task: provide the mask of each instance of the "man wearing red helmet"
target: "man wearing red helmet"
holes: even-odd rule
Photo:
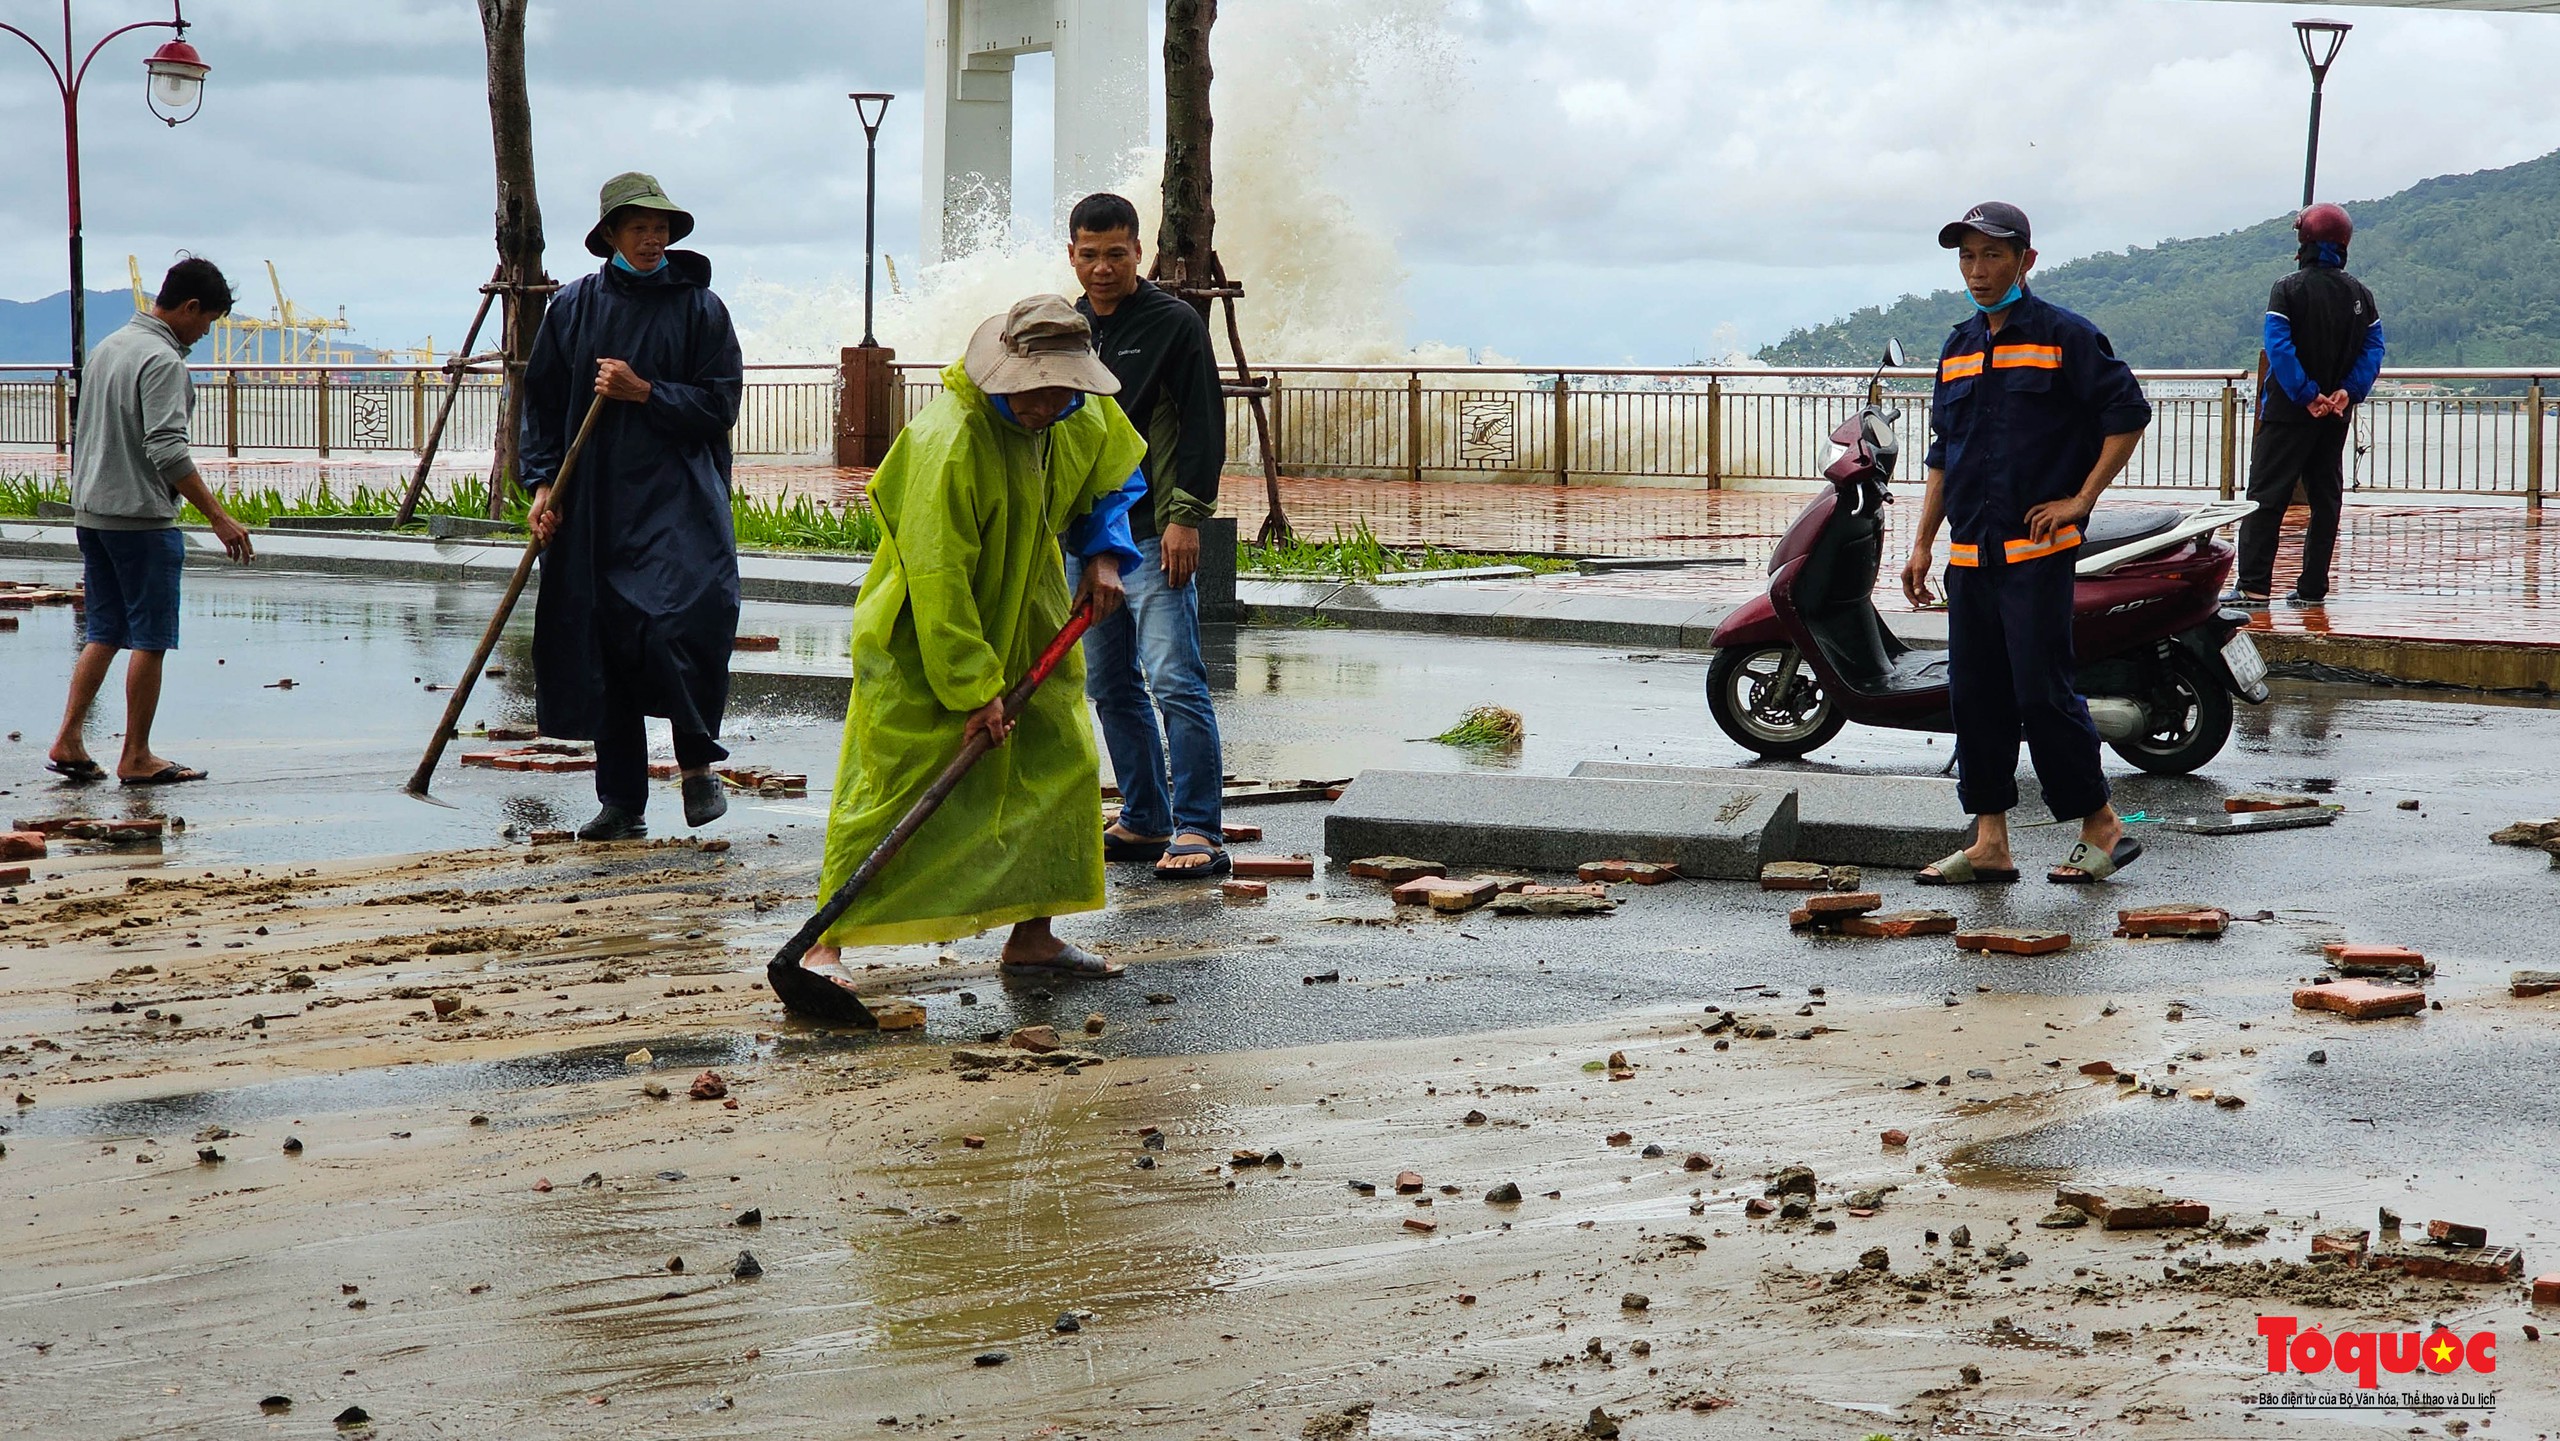
[[[2296,589],[2286,597],[2289,603],[2318,606],[2326,597],[2343,499],[2343,455],[2353,406],[2365,399],[2383,362],[2386,340],[2372,292],[2343,269],[2354,226],[2343,208],[2325,203],[2306,208],[2297,219],[2298,269],[2275,283],[2264,319],[2265,380],[2262,384],[2248,495],[2257,507],[2240,529],[2236,589],[2223,601],[2252,609],[2267,605],[2281,524],[2297,483],[2308,498],[2310,514]]]

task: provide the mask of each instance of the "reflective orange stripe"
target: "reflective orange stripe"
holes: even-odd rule
[[[2020,368],[2059,369],[2062,362],[2062,347],[2054,345],[2012,344],[1994,347],[1991,353],[1991,365],[1995,368]]]
[[[1977,545],[1957,543],[1951,545],[1949,559],[1950,566],[1966,568],[1977,568],[1979,564],[1979,554]]]
[[[1945,382],[1978,376],[1983,372],[1985,357],[1983,353],[1978,352],[1967,355],[1942,358],[1940,381]]]
[[[2055,532],[2051,540],[2041,546],[2027,539],[2012,539],[2004,543],[2005,560],[2012,564],[2046,557],[2078,546],[2083,542],[2076,526],[2066,526]]]

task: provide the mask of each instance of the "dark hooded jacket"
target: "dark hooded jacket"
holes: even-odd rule
[[[520,470],[528,491],[552,481],[591,398],[600,359],[620,359],[652,387],[646,403],[607,401],[569,483],[556,536],[543,553],[534,647],[538,725],[544,736],[590,740],[597,734],[607,668],[646,714],[670,718],[679,731],[718,736],[741,595],[730,497],[732,429],[739,413],[743,380],[741,349],[725,305],[708,287],[711,264],[694,251],[668,251],[660,270],[640,276],[608,264],[562,288],[548,309],[530,357],[520,435]]]

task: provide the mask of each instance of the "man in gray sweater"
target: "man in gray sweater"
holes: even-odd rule
[[[88,754],[83,734],[89,711],[118,651],[127,649],[126,726],[115,774],[126,786],[171,784],[204,779],[206,772],[161,758],[150,746],[166,651],[177,647],[180,583],[185,547],[176,525],[181,502],[194,504],[235,562],[254,558],[248,531],[231,517],[198,473],[188,449],[193,394],[184,356],[232,308],[233,294],[223,274],[209,261],[188,257],[169,270],[152,308],[100,342],[90,354],[83,378],[72,448],[72,496],[76,534],[84,562],[85,643],[74,665],[63,724],[46,768],[75,782],[101,781],[107,772]]]

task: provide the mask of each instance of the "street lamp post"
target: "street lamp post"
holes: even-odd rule
[[[78,101],[87,69],[106,44],[131,31],[157,28],[175,31],[175,36],[146,59],[146,101],[153,113],[171,127],[192,118],[201,107],[204,76],[209,70],[196,50],[186,42],[182,0],[172,0],[172,19],[135,22],[107,32],[76,63],[70,0],[62,0],[62,52],[59,62],[43,43],[16,26],[0,22],[0,29],[28,43],[43,59],[56,84],[63,103],[69,255],[72,390],[75,403],[80,374],[85,361],[85,267],[83,250]]]
[[[863,347],[876,346],[873,330],[875,248],[876,238],[876,176],[877,136],[892,94],[877,92],[857,92],[849,95],[857,107],[857,114],[866,134],[865,265]]]
[[[2312,88],[2302,205],[2306,210],[2313,204],[2322,110],[2322,95],[2325,78],[2352,26],[2346,23],[2324,20],[2301,20],[2294,23],[2301,49],[2312,76]]]

